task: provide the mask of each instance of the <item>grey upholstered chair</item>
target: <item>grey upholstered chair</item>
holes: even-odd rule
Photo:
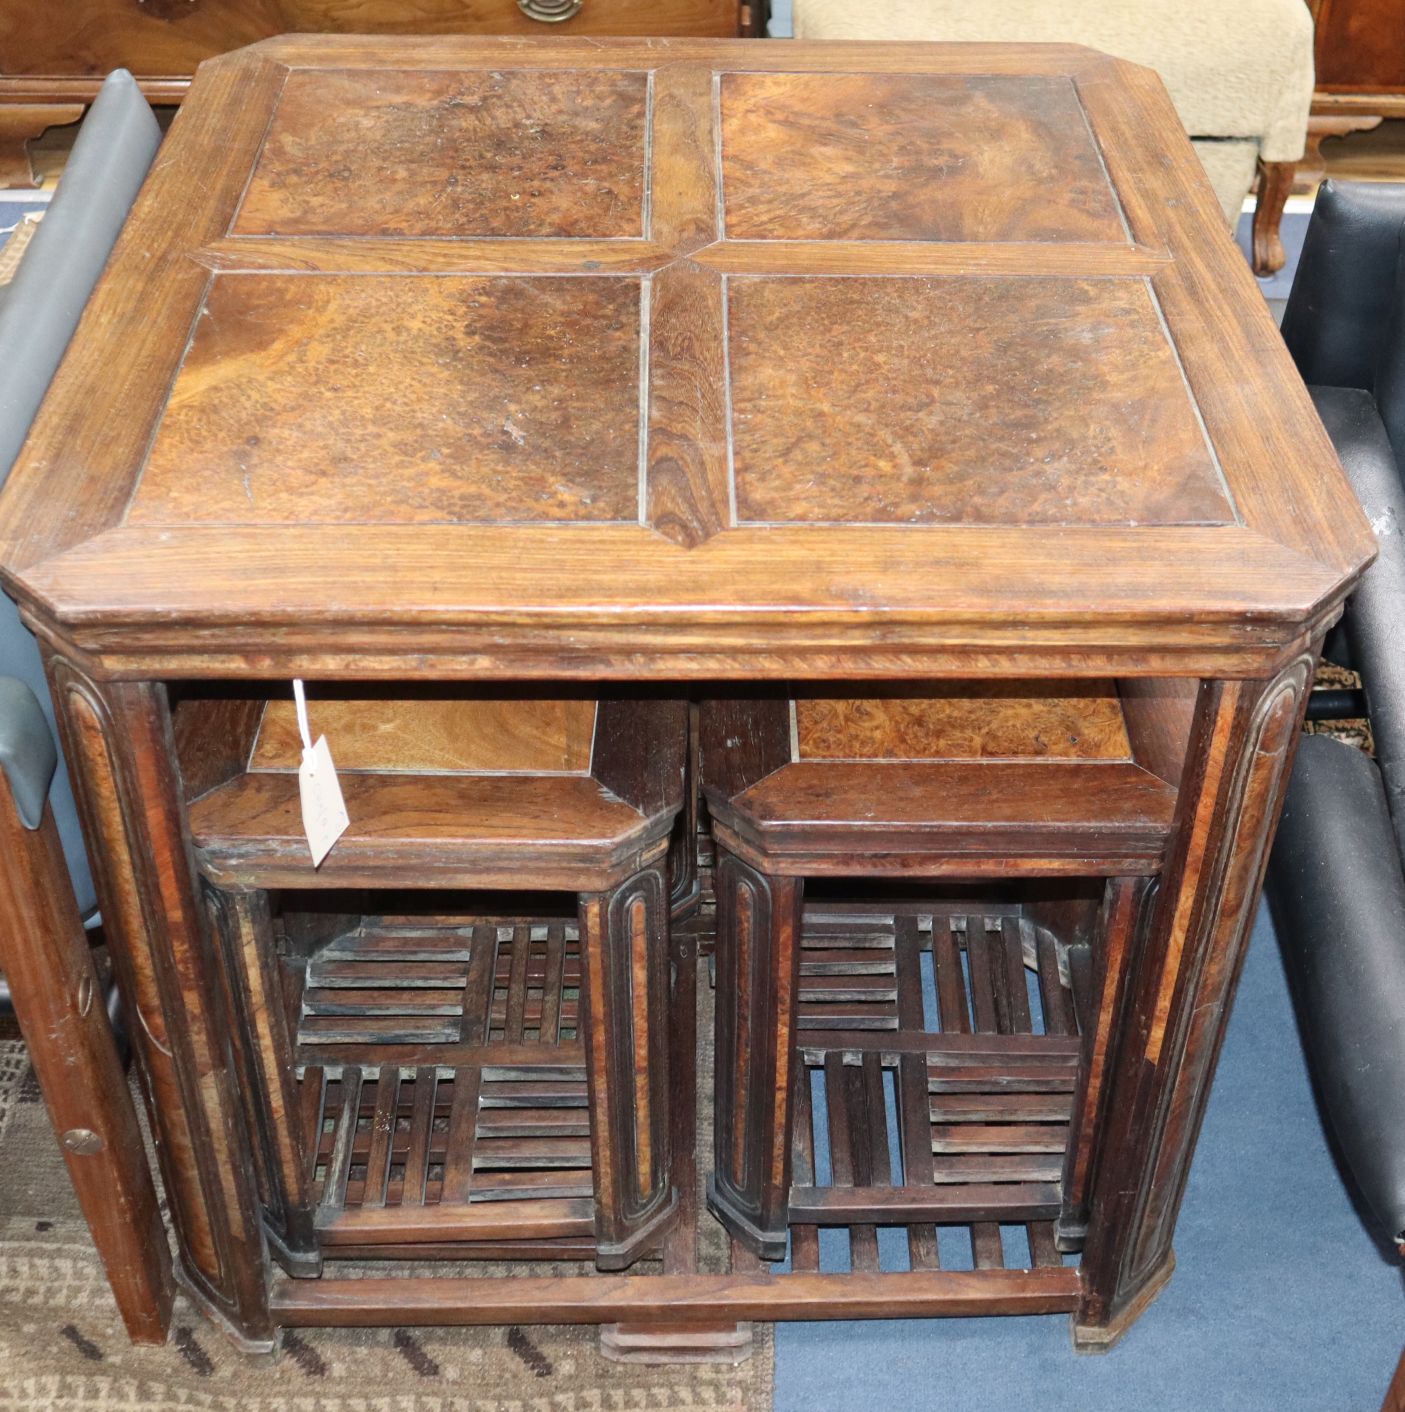
[[[138,1343],[162,1343],[169,1331],[174,1287],[167,1239],[146,1152],[116,1040],[103,1007],[92,1003],[98,982],[81,917],[94,908],[92,875],[83,849],[73,797],[55,747],[52,712],[37,648],[9,599],[0,596],[0,965],[9,975],[1,998],[15,1010],[74,1187],[129,1334]],[[105,82],[84,124],[58,189],[0,304],[0,487],[7,478],[160,143],[160,128],[130,74],[120,70]]]
[[[84,122],[58,188],[9,285],[0,291],[0,488],[4,484],[153,159],[162,135],[154,116],[130,74],[121,69],[106,79]],[[0,677],[15,677],[27,684],[39,699],[51,730],[54,722],[37,645],[12,601],[0,594]],[[60,760],[49,796],[81,915],[87,916],[95,907],[94,887],[70,783]],[[6,774],[25,770],[24,761],[12,755]],[[16,740],[31,738],[18,730],[10,732]]]

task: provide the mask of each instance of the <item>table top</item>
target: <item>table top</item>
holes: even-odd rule
[[[1367,525],[1159,82],[1151,72],[1076,47],[317,37],[274,40],[204,64],[172,129],[0,504],[0,562],[32,620],[114,675],[910,676],[1045,671],[1256,675],[1323,621],[1374,552]]]

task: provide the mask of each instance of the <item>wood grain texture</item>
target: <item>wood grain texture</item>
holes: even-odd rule
[[[727,73],[720,80],[726,233],[733,239],[971,241],[1126,241],[1119,209],[1072,83],[1065,78],[858,74]]]
[[[133,524],[357,522],[637,520],[639,473],[639,290],[636,282],[619,280],[296,278],[272,275],[219,277],[208,294],[129,515]]]
[[[1234,516],[1150,294],[1141,281],[959,279],[737,279],[728,286],[737,515],[741,522],[1002,523],[1070,525],[1229,523]],[[836,359],[829,332],[840,331],[845,355]]]
[[[1145,871],[1156,871],[1172,825],[1176,792],[1140,767],[1118,762],[942,763],[800,762],[776,771],[732,801],[711,790],[708,796],[714,819],[756,856],[767,858],[775,871],[882,874],[919,869],[950,870],[958,859],[996,858],[1010,871],[1026,858],[1036,868],[1061,855],[1078,859],[1086,872],[1096,874],[1114,859],[1142,858]]]
[[[60,24],[44,13],[24,5],[7,6],[0,14],[0,74],[43,76],[64,99],[90,100],[99,79],[115,67],[126,67],[139,77],[150,101],[179,102],[198,64],[230,50],[297,31],[309,34],[408,35],[488,34],[539,37],[545,34],[735,36],[741,32],[742,8],[733,0],[609,0],[592,0],[563,24],[546,25],[525,15],[514,0],[362,0],[350,7],[341,0],[288,0],[250,5],[243,0],[158,0],[134,6],[124,0],[70,0]]]
[[[498,700],[438,693],[418,698],[324,696],[314,691],[308,707],[313,736],[326,735],[338,770],[425,773],[588,773],[596,718],[596,702],[588,699],[553,700],[539,699]],[[303,752],[292,700],[268,701],[248,766],[254,770],[297,770]]]
[[[1131,760],[1131,752],[1116,690],[1111,683],[1014,682],[1000,683],[951,683],[919,698],[897,696],[857,699],[804,696],[795,699],[796,760],[916,760],[1039,759]]]
[[[672,1172],[670,1098],[668,882],[657,864],[620,883],[608,893],[582,895],[579,906],[582,965],[582,1000],[591,1111],[591,1156],[595,1178],[596,1264],[602,1271],[626,1268],[657,1243],[678,1215],[678,1196]]]
[[[1041,672],[1075,660],[1081,672],[1271,673],[1334,607],[1371,552],[1318,423],[1154,76],[1072,47],[891,45],[733,49],[699,42],[348,39],[296,36],[209,63],[156,168],[0,506],[0,572],[31,613],[106,672],[176,676],[324,671],[349,677],[421,671],[531,675],[758,675],[978,675],[1016,649]],[[460,120],[431,112],[446,94],[543,88],[605,95],[566,118],[587,126],[651,74],[655,98],[645,138],[650,237],[355,234],[387,209],[369,190],[322,236],[228,234],[285,86],[338,172],[379,141],[401,151],[396,124]],[[1007,171],[1055,152],[1076,175],[1096,148],[1132,235],[851,239],[836,224],[817,239],[719,240],[717,161],[765,164],[744,128],[717,129],[713,83],[785,90],[794,113],[869,120],[896,169],[948,127],[916,119],[934,86],[966,87],[1020,117],[999,160]],[[781,318],[748,369],[716,357],[717,300],[695,268],[766,291]],[[448,175],[498,182],[516,130],[496,142],[415,149],[400,209],[442,195]],[[926,200],[933,189],[974,230],[989,203],[956,174],[895,190],[887,156],[845,182],[844,212]],[[741,527],[724,512],[718,425],[732,397]],[[621,268],[654,282],[646,334],[639,295],[572,303]],[[325,82],[370,126],[341,141],[308,96]],[[546,212],[574,180],[570,153],[537,198]],[[461,299],[475,278],[493,290],[481,319]],[[915,290],[966,290],[956,316]],[[795,539],[747,521],[759,513],[804,527]],[[267,283],[278,299],[231,299],[226,288]],[[788,308],[809,288],[835,289],[822,307]],[[1221,487],[1196,417],[1202,417],[1229,490]],[[132,497],[159,421],[149,482]],[[303,141],[303,119],[287,107],[288,141]],[[305,497],[324,502],[325,521],[308,521]],[[850,112],[865,87],[883,102]],[[733,326],[731,355],[755,333]],[[984,435],[945,440],[978,420]]]
[[[132,1098],[102,998],[102,989],[74,898],[52,813],[47,807],[37,832],[23,827],[7,783],[0,783],[0,840],[6,865],[0,868],[0,960],[33,1069],[57,1135],[82,1130],[97,1135],[98,1149],[76,1150],[61,1141],[67,1168],[129,1337],[138,1344],[164,1344],[169,1331],[175,1290],[168,1240]]]
[[[523,868],[539,868],[540,886],[557,888],[566,872],[579,879],[624,862],[650,843],[651,825],[635,809],[619,801],[589,776],[427,775],[348,773],[340,781],[351,824],[317,874],[323,886],[393,885],[412,867],[421,883],[433,875],[441,886],[512,886],[520,884]],[[302,824],[297,777],[289,772],[253,772],[203,797],[191,807],[190,828],[200,862],[211,876],[264,887],[307,885],[314,877]],[[654,836],[667,832],[667,817],[651,826]]]
[[[1272,837],[1286,784],[1319,644],[1268,682],[1217,684],[1202,690],[1191,745],[1197,767],[1182,783],[1184,820],[1161,885],[1162,896],[1138,965],[1133,1003],[1139,1022],[1125,1031],[1109,1071],[1109,1120],[1094,1188],[1083,1265],[1086,1292],[1073,1328],[1079,1345],[1098,1349],[1115,1341],[1164,1282],[1172,1263],[1171,1238],[1230,1011]],[[1207,897],[1207,871],[1216,879]]]
[[[294,72],[288,76],[232,232],[255,235],[464,236],[636,238],[644,236],[645,142],[648,76],[642,73],[584,72],[553,76],[519,70],[459,73],[404,72],[368,90],[355,73]],[[471,166],[462,161],[465,152],[476,154]]]

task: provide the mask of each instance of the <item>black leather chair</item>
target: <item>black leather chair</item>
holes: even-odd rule
[[[1390,1238],[1405,1248],[1405,825],[1405,411],[1405,185],[1326,183],[1319,194],[1281,329],[1355,490],[1376,531],[1381,552],[1347,607],[1342,644],[1348,662],[1360,673],[1376,747],[1376,761],[1348,745],[1321,735],[1301,743],[1267,880],[1267,893],[1293,987],[1309,1062],[1343,1156],[1366,1202]]]

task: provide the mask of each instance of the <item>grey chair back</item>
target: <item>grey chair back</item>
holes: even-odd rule
[[[0,304],[0,487],[8,476],[153,159],[162,135],[154,116],[129,72],[118,70],[107,78],[87,115],[57,189]],[[36,642],[19,619],[16,605],[0,594],[0,674],[26,681],[39,697],[52,730],[55,723]],[[85,914],[94,906],[94,889],[68,775],[60,768],[50,797],[80,908]]]

